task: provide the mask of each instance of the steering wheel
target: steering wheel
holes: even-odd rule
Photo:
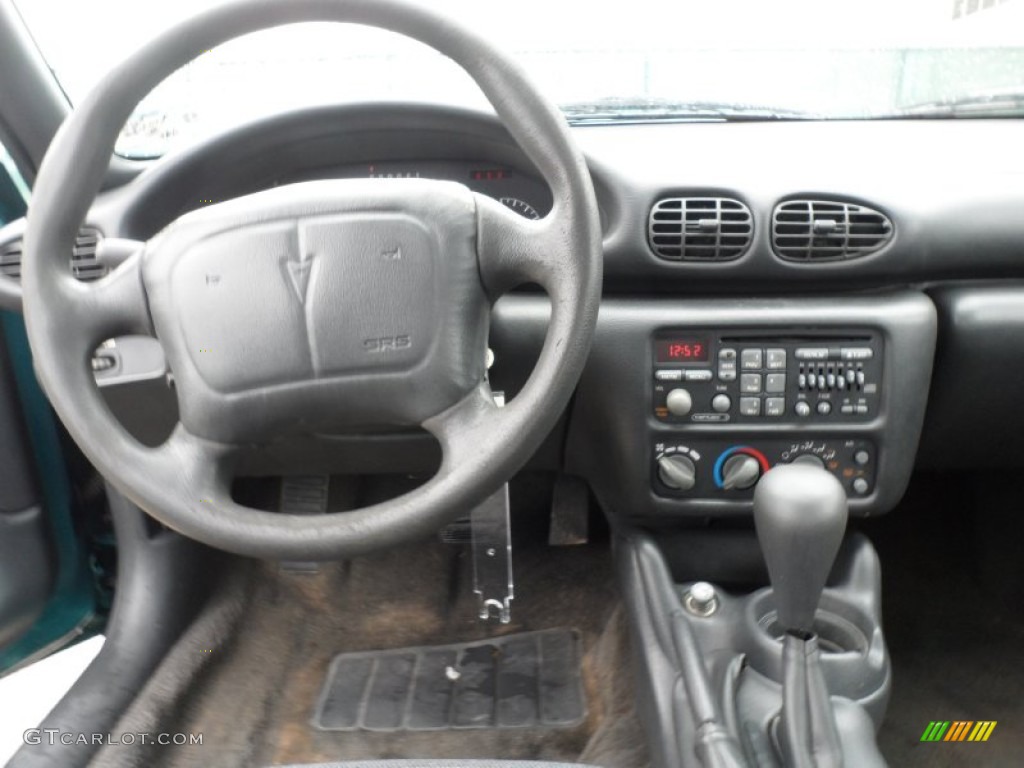
[[[602,266],[600,225],[590,174],[560,112],[536,91],[519,67],[478,36],[427,10],[398,0],[243,0],[219,7],[169,30],[109,74],[62,125],[40,168],[28,218],[23,276],[25,317],[37,375],[69,433],[98,470],[131,500],[172,529],[220,549],[260,558],[343,559],[424,535],[465,513],[500,487],[534,452],[568,401],[590,349],[600,298]],[[88,285],[74,280],[67,266],[74,238],[104,178],[119,131],[139,101],[166,76],[203,52],[240,35],[285,24],[310,21],[350,22],[379,27],[417,39],[453,59],[474,78],[515,140],[551,187],[555,206],[546,218],[532,222],[456,183],[419,180],[347,180],[301,183],[243,197],[184,215],[151,239],[108,276]],[[435,477],[404,496],[355,511],[312,516],[270,513],[239,505],[231,497],[232,467],[241,449],[291,433],[312,433],[374,425],[422,426],[439,440],[442,463]],[[103,403],[89,365],[95,349],[105,338],[144,333],[160,339],[175,380],[181,420],[165,443],[146,447],[127,433]],[[485,374],[489,306],[510,288],[527,281],[544,287],[553,307],[542,354],[525,386],[505,408],[496,408]]]

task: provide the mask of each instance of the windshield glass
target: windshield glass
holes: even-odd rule
[[[1024,0],[860,0],[856,3],[820,0],[634,0],[614,6],[567,0],[517,0],[513,4],[468,0],[431,0],[429,5],[471,27],[517,58],[540,86],[574,121],[780,119],[851,119],[902,116],[927,117],[1024,115]],[[482,94],[456,65],[421,45],[389,33],[352,25],[306,24],[257,33],[209,51],[167,79],[139,107],[122,134],[117,151],[135,157],[159,156],[174,146],[263,115],[306,106],[372,100],[425,101],[485,108]],[[105,72],[175,21],[210,7],[210,0],[140,3],[136,0],[16,0],[24,19],[72,103],[80,100]]]

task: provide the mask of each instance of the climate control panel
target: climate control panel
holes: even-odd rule
[[[877,464],[876,448],[871,441],[862,439],[832,438],[796,439],[759,437],[748,442],[700,437],[656,442],[653,447],[652,484],[656,494],[667,497],[732,500],[749,499],[760,477],[776,465],[786,463],[808,463],[830,472],[839,479],[850,498],[864,498],[874,490]]]
[[[883,340],[875,331],[855,331],[837,336],[787,335],[771,333],[743,334],[683,329],[659,332],[653,339],[652,392],[653,415],[660,421],[672,424],[754,424],[855,423],[871,421],[878,415],[882,385]]]

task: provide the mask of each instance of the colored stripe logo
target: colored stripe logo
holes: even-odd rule
[[[997,721],[930,721],[920,738],[920,742],[965,742],[983,742],[988,740],[995,728]]]

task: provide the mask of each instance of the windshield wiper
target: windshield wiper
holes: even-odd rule
[[[653,100],[638,101],[612,98],[590,103],[562,104],[561,109],[571,124],[594,124],[663,121],[710,121],[715,122],[742,121],[809,120],[820,119],[819,115],[800,111],[733,102],[699,101],[680,102]]]
[[[960,96],[923,102],[900,108],[893,117],[1024,117],[1024,88],[1014,88],[965,94]]]

